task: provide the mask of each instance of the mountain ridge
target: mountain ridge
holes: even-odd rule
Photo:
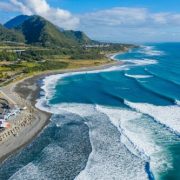
[[[4,24],[4,28],[5,27],[9,29],[11,29],[18,26],[23,23],[23,22],[29,18],[30,18],[30,16],[24,15],[20,15],[18,16],[17,16],[11,19]]]
[[[33,44],[45,46],[59,46],[63,47],[72,46],[77,46],[83,44],[90,44],[93,42],[84,32],[78,31],[68,30],[64,30],[62,31],[60,27],[55,26],[54,24],[42,17],[37,15],[28,16],[22,15],[21,15],[12,19],[6,23],[5,22],[4,26],[9,27],[9,30],[17,32],[23,36],[26,41],[27,44]]]

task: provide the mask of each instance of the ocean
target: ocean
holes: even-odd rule
[[[48,179],[59,180],[69,180],[73,179],[78,180],[143,180],[147,179],[170,180],[180,180],[180,73],[180,43],[157,43],[143,45],[124,54],[120,54],[113,57],[118,61],[123,61],[124,65],[116,66],[106,69],[87,72],[79,72],[55,75],[49,76],[42,80],[42,90],[36,105],[38,108],[52,113],[53,115],[49,124],[33,142],[17,154],[12,156],[2,164],[0,166],[0,179],[4,180],[8,179],[13,180],[44,180]]]

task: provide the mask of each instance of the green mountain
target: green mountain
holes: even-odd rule
[[[4,41],[8,42],[6,41],[10,42],[8,41],[13,42],[25,42],[24,36],[20,33],[14,30],[10,30],[1,25],[0,26],[0,41],[3,42],[1,41],[6,42]]]
[[[92,43],[92,41],[84,32],[78,31],[74,31],[70,30],[68,31],[64,31],[64,33],[66,37],[74,40],[74,41],[79,43],[80,44],[88,44]]]
[[[78,46],[84,44],[90,44],[94,42],[84,33],[80,31],[74,31],[70,30],[66,31],[61,28],[56,26],[47,20],[42,17],[36,15],[30,16],[20,15],[7,22],[4,26],[5,26],[10,29],[9,30],[4,27],[1,26],[3,32],[1,36],[2,36],[4,41],[17,41],[24,42],[24,38],[27,44],[32,44],[46,46],[63,47]],[[5,32],[7,33],[10,35],[5,35]]]
[[[50,22],[40,16],[34,15],[35,16],[31,16],[21,24],[19,26],[15,27],[15,29],[22,33],[24,36],[27,44],[36,44],[46,46],[59,46],[64,47],[73,46],[77,46],[81,44],[87,43],[91,41],[83,32],[77,31],[63,31],[59,29],[60,28],[56,26]]]
[[[20,15],[10,20],[4,24],[5,27],[11,29],[16,27],[20,25],[26,20],[29,18],[30,18],[30,16],[24,15]]]

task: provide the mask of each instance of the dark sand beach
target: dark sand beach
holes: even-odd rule
[[[8,95],[8,97],[12,99],[18,106],[23,107],[27,107],[27,109],[15,117],[14,122],[15,122],[10,130],[6,130],[5,138],[0,142],[0,162],[4,161],[7,157],[21,149],[28,144],[30,144],[35,137],[41,132],[48,123],[50,119],[51,114],[42,111],[36,108],[35,105],[40,92],[40,80],[49,75],[65,73],[70,72],[89,71],[109,68],[117,65],[121,65],[123,62],[117,62],[113,61],[112,63],[94,67],[76,69],[74,70],[70,69],[66,70],[54,71],[47,72],[27,78],[18,82],[12,83],[9,85],[2,88],[1,91]]]

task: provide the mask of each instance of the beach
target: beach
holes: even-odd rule
[[[174,58],[174,51],[169,50],[173,47],[179,49],[179,46],[171,44],[160,44],[155,47],[142,47],[126,54],[117,55],[118,62],[114,61],[110,64],[91,68],[71,69],[60,71],[51,71],[31,77],[9,85],[5,87],[1,90],[21,108],[25,106],[28,108],[17,115],[17,121],[21,127],[16,136],[7,133],[10,139],[5,139],[1,151],[3,158],[9,157],[0,165],[0,179],[74,179],[78,180],[91,179],[165,179],[170,176],[179,179],[179,112],[179,105],[176,103],[179,98],[179,79],[172,72],[165,70],[167,63],[170,67],[169,61],[172,57],[172,66],[175,73],[179,72],[175,65],[179,66],[179,60]],[[14,129],[13,134],[17,134]]]
[[[40,84],[37,82],[39,81],[47,76],[55,74],[59,74],[73,72],[87,71],[103,69],[109,68],[115,66],[123,64],[120,62],[112,61],[112,63],[107,64],[99,66],[76,69],[69,69],[65,70],[55,71],[44,72],[44,73],[15,82],[1,88],[1,91],[8,96],[11,101],[15,102],[17,106],[22,108],[27,106],[27,109],[21,112],[13,118],[13,122],[11,128],[5,130],[1,133],[0,152],[0,161],[3,161],[12,154],[23,148],[23,147],[32,142],[32,141],[43,129],[48,123],[51,117],[51,114],[40,110],[35,107],[36,101],[38,99],[40,91]]]
[[[24,98],[20,96],[22,95],[19,90],[20,85],[17,83],[13,83],[1,89],[1,91],[2,91],[9,96],[8,97],[12,99],[18,106],[23,107],[27,107],[27,109],[22,111],[14,117],[12,119],[13,122],[10,128],[5,130],[1,133],[0,154],[0,161],[2,161],[8,157],[11,154],[16,151],[20,149],[25,145],[29,143],[33,138],[37,136],[37,135],[48,122],[49,119],[51,115],[45,112],[43,112],[37,109],[33,106],[35,104],[35,100],[33,97],[30,101],[26,100],[25,96],[27,95],[27,97],[31,96],[32,94],[32,97],[37,93],[38,95],[38,89],[34,89],[34,91],[30,92],[25,91],[24,96],[25,94]]]

